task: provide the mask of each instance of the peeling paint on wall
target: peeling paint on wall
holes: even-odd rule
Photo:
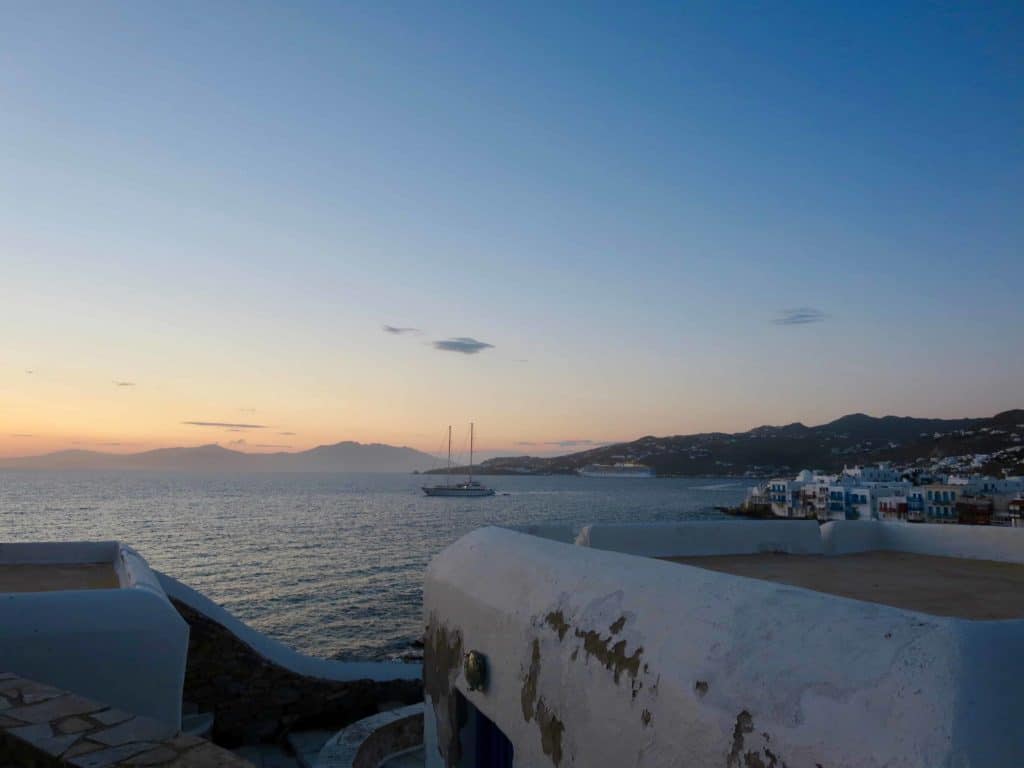
[[[545,754],[551,758],[555,766],[559,766],[562,759],[562,736],[565,730],[563,722],[548,707],[544,699],[540,698],[537,703],[537,721],[540,732],[542,748]]]
[[[532,645],[530,666],[524,678],[521,694],[521,704],[523,716],[526,722],[536,721],[540,734],[543,752],[551,758],[555,766],[559,766],[562,759],[562,737],[565,730],[564,723],[550,707],[545,700],[537,695],[537,685],[541,666],[540,645],[538,638],[534,638]]]
[[[521,703],[524,720],[529,723],[534,717],[534,704],[537,695],[536,690],[540,667],[540,650],[539,641],[535,638],[532,645],[532,652],[530,668],[524,680],[521,695]]]
[[[727,760],[727,768],[732,768],[741,766],[740,761],[744,746],[745,735],[753,731],[753,719],[749,712],[743,710],[737,716],[733,731],[731,748]]]
[[[545,621],[550,627],[556,630],[560,641],[563,640],[565,635],[570,627],[561,610],[557,610],[547,614]]]
[[[746,736],[754,731],[753,719],[748,711],[743,710],[737,716],[733,731],[731,748],[727,758],[726,768],[788,768],[787,764],[769,748],[770,736],[766,731],[761,734],[764,743],[761,747],[747,748]]]
[[[456,768],[461,758],[460,731],[465,723],[466,715],[464,702],[454,689],[454,683],[462,664],[462,633],[457,629],[451,630],[432,616],[425,634],[424,663],[424,690],[431,700],[437,725],[438,749],[448,768]]]
[[[636,678],[639,671],[640,661],[643,650],[640,646],[628,657],[625,652],[627,643],[624,639],[610,645],[614,635],[603,640],[598,632],[591,630],[586,632],[576,629],[575,636],[583,640],[583,648],[588,657],[592,656],[598,660],[606,669],[613,670],[615,683],[619,683],[622,673],[627,672],[631,678]]]

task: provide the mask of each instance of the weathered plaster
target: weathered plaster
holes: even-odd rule
[[[437,751],[447,768],[454,768],[462,758],[460,732],[465,722],[465,712],[460,699],[455,693],[454,683],[462,668],[463,652],[462,634],[458,629],[450,629],[440,620],[435,618],[428,624],[425,637],[424,689],[431,707],[436,725]]]
[[[459,630],[463,646],[478,649],[488,657],[492,683],[486,692],[469,692],[456,672],[451,686],[500,727],[513,742],[517,766],[695,766],[871,768],[966,767],[1006,764],[1005,756],[1024,754],[1024,734],[1005,716],[1024,704],[1017,682],[1024,674],[1024,621],[975,622],[921,614],[752,579],[586,547],[574,547],[490,527],[472,532],[433,560],[426,576],[424,598],[427,615]],[[711,543],[707,533],[697,533],[703,548],[726,554],[730,541]],[[443,707],[429,710],[425,731],[442,727]],[[770,548],[776,547],[792,523],[773,523]],[[729,531],[745,547],[760,551],[755,535]],[[442,766],[436,753],[427,755],[428,766]]]

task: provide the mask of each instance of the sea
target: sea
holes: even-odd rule
[[[0,470],[0,541],[120,540],[136,548],[151,566],[199,590],[255,628],[303,652],[320,657],[351,660],[414,659],[422,632],[422,579],[430,559],[465,533],[486,525],[567,524],[577,529],[591,522],[672,521],[723,517],[713,508],[741,502],[750,481],[725,478],[646,479],[585,478],[573,476],[507,476],[482,478],[498,492],[494,497],[474,499],[427,498],[419,486],[437,478],[400,474],[295,473],[225,474]]]

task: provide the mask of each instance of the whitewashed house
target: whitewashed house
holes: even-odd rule
[[[424,747],[427,768],[487,766],[546,768],[673,768],[677,766],[801,766],[975,768],[1018,765],[1024,752],[1024,733],[1013,714],[1023,709],[1024,641],[1024,530],[868,522],[817,522],[709,521],[705,522],[586,526],[572,545],[563,531],[551,531],[556,540],[495,528],[480,528],[435,557],[425,578]],[[1016,579],[995,594],[987,587],[994,565],[1003,578]],[[848,577],[831,584],[828,574],[843,571]]]

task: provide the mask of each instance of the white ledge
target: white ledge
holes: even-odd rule
[[[303,654],[257,631],[199,592],[163,573],[156,572],[160,584],[167,595],[179,601],[227,629],[262,657],[294,673],[310,677],[336,681],[372,680],[380,681],[421,679],[423,665],[416,663],[375,662],[349,662],[318,658]]]

